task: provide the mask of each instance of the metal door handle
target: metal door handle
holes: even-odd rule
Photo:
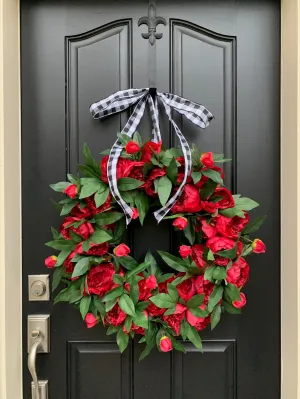
[[[40,399],[39,390],[39,385],[36,370],[36,360],[37,352],[44,338],[43,334],[39,330],[35,330],[31,332],[31,339],[35,339],[35,341],[31,347],[28,357],[28,368],[32,377],[33,382],[35,387],[35,398],[32,399]]]

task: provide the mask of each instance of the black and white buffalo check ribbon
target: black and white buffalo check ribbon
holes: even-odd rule
[[[148,101],[153,127],[152,133],[153,135],[152,141],[156,143],[161,140],[158,116],[158,106],[157,99],[160,99],[164,107],[166,113],[173,126],[181,145],[185,162],[185,170],[183,180],[179,188],[163,207],[153,214],[159,223],[173,206],[181,194],[188,177],[190,174],[192,165],[191,156],[191,151],[187,141],[176,124],[172,119],[171,110],[172,109],[183,115],[196,125],[205,129],[214,116],[203,106],[176,95],[168,93],[155,92],[155,96],[152,94],[154,89],[144,88],[140,89],[131,89],[119,91],[100,101],[95,103],[90,106],[90,111],[94,119],[102,118],[123,111],[136,104],[133,112],[127,122],[121,133],[128,135],[131,138],[135,132],[145,111],[146,104]],[[112,147],[107,166],[107,173],[109,185],[112,194],[125,213],[127,226],[132,219],[133,212],[131,208],[123,199],[118,189],[116,176],[118,159],[123,149],[122,142],[118,139]]]

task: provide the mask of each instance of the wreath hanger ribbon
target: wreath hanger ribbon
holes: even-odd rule
[[[136,104],[134,110],[123,129],[121,133],[127,135],[131,138],[135,132],[145,111],[146,102],[149,106],[151,119],[153,124],[152,135],[152,141],[156,143],[161,140],[158,115],[158,98],[159,98],[180,142],[181,147],[184,156],[185,164],[184,178],[179,188],[163,207],[156,211],[154,215],[158,223],[166,216],[181,194],[188,177],[191,171],[192,164],[191,159],[191,151],[187,141],[172,118],[171,113],[172,109],[183,115],[193,123],[201,128],[206,128],[214,117],[205,107],[201,105],[174,94],[157,92],[156,88],[144,88],[140,89],[130,89],[117,92],[104,99],[90,105],[90,111],[94,119],[100,119],[113,114],[123,111]],[[126,217],[126,221],[127,225],[131,222],[133,213],[132,209],[123,199],[118,189],[116,171],[117,173],[117,163],[123,149],[121,142],[118,138],[113,145],[109,157],[107,167],[107,173],[109,185],[112,194],[116,201],[122,208]]]

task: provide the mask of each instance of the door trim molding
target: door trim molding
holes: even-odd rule
[[[22,301],[21,256],[21,148],[20,121],[20,55],[19,0],[0,0],[0,354],[0,397],[4,399],[22,398],[22,328],[21,305]],[[281,399],[300,399],[300,327],[300,0],[281,0],[281,142],[281,263],[282,267],[281,282]]]

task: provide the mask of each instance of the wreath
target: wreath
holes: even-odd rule
[[[201,154],[195,145],[192,149],[192,171],[180,197],[171,210],[172,214],[163,218],[171,223],[182,239],[178,257],[163,251],[157,251],[161,259],[171,270],[165,273],[165,267],[161,268],[153,254],[147,253],[142,263],[130,256],[131,250],[124,242],[126,226],[124,214],[111,195],[108,184],[107,169],[108,155],[104,155],[99,167],[85,144],[84,149],[85,164],[78,167],[84,177],[68,174],[68,181],[51,185],[52,189],[67,195],[57,205],[64,220],[58,231],[52,228],[53,240],[45,245],[61,252],[47,258],[45,263],[48,268],[54,268],[52,289],[56,289],[61,281],[66,285],[57,295],[54,302],[69,302],[78,308],[89,329],[101,322],[107,327],[107,335],[117,333],[117,342],[122,353],[127,346],[129,339],[137,335],[141,337],[140,342],[147,342],[141,358],[145,357],[155,345],[162,353],[174,349],[184,352],[184,346],[175,338],[179,336],[192,342],[198,349],[202,348],[199,332],[210,324],[212,329],[216,327],[223,312],[238,314],[246,303],[246,296],[241,291],[248,279],[250,268],[244,258],[253,252],[260,253],[265,251],[265,244],[259,239],[250,239],[249,234],[256,232],[265,220],[263,216],[249,222],[248,211],[258,206],[257,202],[231,193],[223,184],[224,172],[214,164],[229,161],[222,156],[209,152]],[[149,211],[165,204],[172,192],[178,188],[183,178],[184,161],[180,149],[174,148],[164,150],[162,144],[149,141],[143,144],[139,134],[135,133],[132,141],[125,135],[120,135],[124,147],[117,165],[118,188],[133,211],[133,219],[138,219],[142,225]]]

